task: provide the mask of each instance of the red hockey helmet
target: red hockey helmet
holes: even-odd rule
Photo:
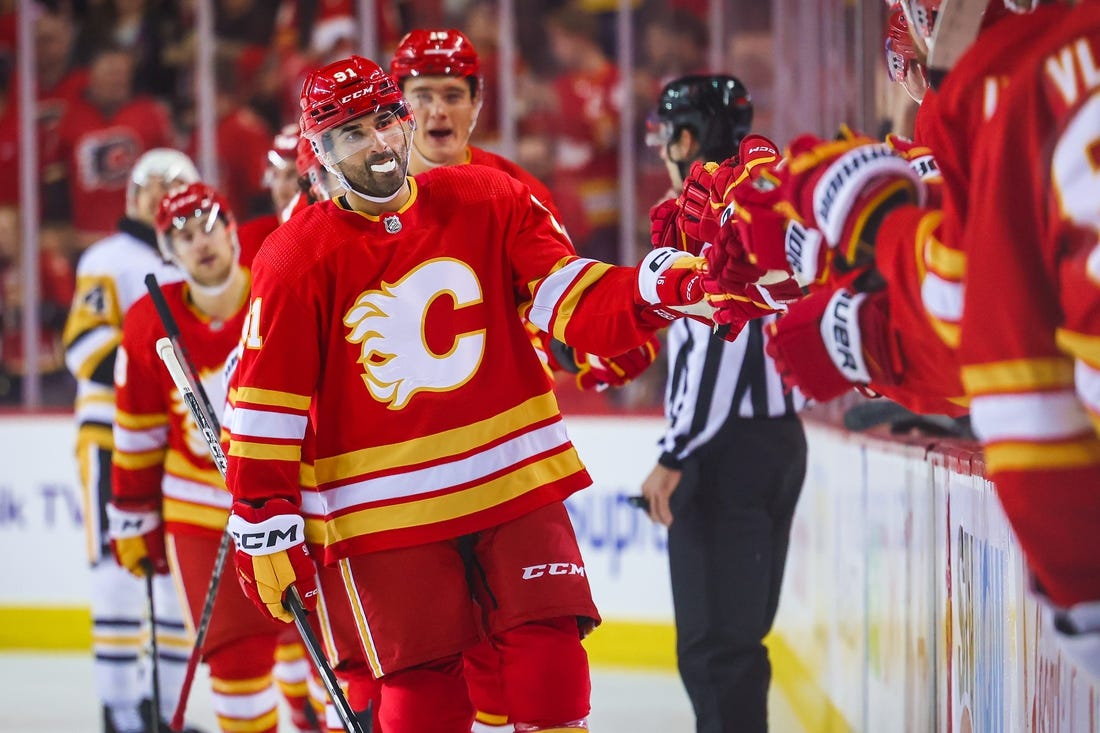
[[[204,230],[210,232],[219,218],[223,221],[230,234],[235,237],[236,220],[223,196],[214,188],[202,182],[196,182],[170,192],[160,202],[154,222],[159,247],[163,258],[170,261],[175,258],[171,248],[171,233],[182,230],[189,220],[193,218],[204,219]]]
[[[300,100],[301,113],[300,126],[303,135],[313,143],[319,158],[321,158],[320,138],[322,134],[355,118],[382,110],[392,110],[400,120],[412,120],[412,113],[397,85],[374,61],[355,55],[329,64],[309,74],[304,82]]]
[[[401,83],[409,77],[435,75],[439,76],[474,77],[476,81],[475,93],[481,88],[480,62],[476,49],[461,31],[454,29],[427,30],[417,29],[405,35],[400,42],[392,60],[390,68],[391,75]]]
[[[892,82],[903,85],[911,97],[918,102],[923,98],[928,86],[927,79],[921,57],[909,29],[909,25],[901,6],[897,5],[892,10],[888,23],[885,41],[885,56],[889,78]]]
[[[267,160],[270,165],[276,168],[283,169],[292,164],[296,159],[300,134],[298,124],[287,124],[274,137],[270,148],[267,154]]]

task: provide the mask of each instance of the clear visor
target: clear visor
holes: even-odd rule
[[[646,127],[645,142],[647,146],[657,148],[662,148],[666,147],[673,137],[674,129],[674,125],[669,121],[660,120],[655,114],[649,114],[646,120]]]
[[[311,141],[318,159],[326,167],[334,168],[342,161],[366,149],[382,149],[390,147],[404,134],[403,118],[409,117],[408,109],[403,104],[391,109],[355,118],[340,126],[326,131]]]

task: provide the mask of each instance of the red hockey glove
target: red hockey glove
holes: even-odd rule
[[[642,319],[655,328],[667,325],[672,321],[685,316],[713,326],[712,317],[714,310],[706,301],[702,284],[702,275],[706,260],[672,248],[665,247],[651,251],[638,266],[635,297],[637,302],[643,306]]]
[[[906,204],[924,205],[925,186],[907,160],[889,146],[866,137],[852,136],[842,140],[826,141],[811,135],[803,135],[791,143],[786,163],[780,170],[782,194],[798,216],[810,226],[820,231],[828,245],[849,264],[858,266],[873,260],[875,239],[880,224],[885,214],[897,206]]]
[[[645,344],[612,358],[606,358],[574,351],[574,358],[578,368],[576,379],[578,387],[583,390],[602,390],[608,387],[620,387],[630,382],[642,373],[652,364],[660,350],[660,344],[656,336],[652,336]]]
[[[718,242],[707,250],[707,270],[703,280],[707,300],[716,310],[713,319],[717,324],[731,326],[727,338],[734,338],[746,321],[774,313],[785,311],[789,304],[803,298],[802,288],[783,270],[767,270],[749,262],[739,241],[739,229],[727,225],[719,233]]]
[[[653,248],[670,247],[688,252],[694,255],[698,255],[703,243],[687,238],[678,226],[679,202],[675,199],[668,199],[657,204],[650,209],[651,235],[651,243]]]
[[[118,564],[137,577],[145,577],[146,565],[150,563],[155,574],[167,574],[169,570],[165,549],[164,530],[159,510],[153,504],[139,505],[128,505],[124,509],[112,501],[107,504],[108,532],[112,552]]]
[[[235,559],[240,583],[245,594],[266,613],[278,620],[293,622],[293,615],[282,606],[286,591],[292,584],[297,588],[307,611],[316,607],[317,595],[316,568],[304,542],[304,520],[296,507],[285,499],[270,499],[258,508],[240,501],[234,503],[227,527],[236,542]]]
[[[889,330],[886,293],[854,293],[846,287],[840,286],[833,290],[819,290],[789,309],[788,313],[767,326],[768,339],[764,350],[774,361],[787,388],[798,387],[805,396],[820,402],[832,399],[852,388],[870,384],[889,385],[896,384],[896,353]]]
[[[727,180],[734,164],[732,160],[724,163],[694,161],[690,168],[677,202],[680,208],[677,222],[680,229],[688,240],[698,243],[699,250],[704,243],[714,243],[719,225],[719,216],[724,205],[718,200],[712,200],[711,194],[715,175]],[[698,248],[693,253],[698,254]]]
[[[891,133],[886,136],[885,143],[907,161],[920,179],[926,183],[941,181],[942,177],[932,151],[929,147],[918,144],[911,140],[897,134]]]

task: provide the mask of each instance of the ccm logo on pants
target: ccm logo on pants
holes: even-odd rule
[[[523,568],[523,580],[528,580],[542,577],[545,575],[576,575],[585,576],[585,568],[571,563],[552,563],[529,566]]]

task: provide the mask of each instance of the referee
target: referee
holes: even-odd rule
[[[668,426],[660,442],[661,455],[642,487],[652,520],[669,527],[669,555],[676,628],[679,673],[694,707],[697,733],[767,732],[767,698],[772,670],[763,640],[771,628],[777,608],[792,519],[806,470],[806,441],[797,412],[806,402],[798,392],[786,393],[773,363],[764,353],[763,327],[775,316],[750,321],[733,343],[717,338],[705,324],[683,318],[670,325],[667,336],[669,372],[664,403]],[[748,133],[753,112],[746,87],[735,77],[691,75],[666,84],[658,102],[659,131],[650,142],[659,145],[676,193],[694,160],[722,161],[736,154],[740,140]]]

